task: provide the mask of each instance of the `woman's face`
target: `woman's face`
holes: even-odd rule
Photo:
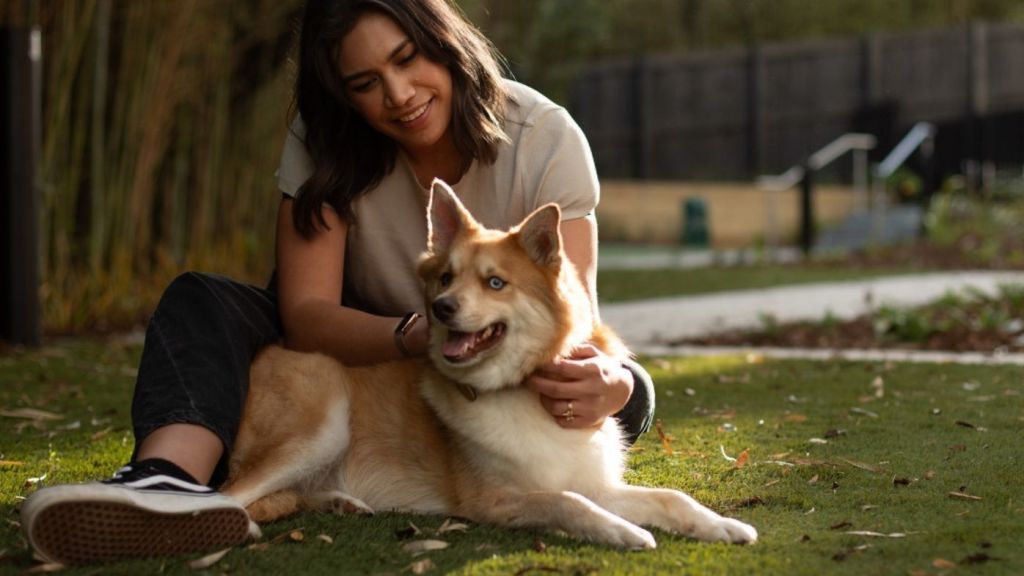
[[[373,128],[394,140],[411,155],[429,151],[446,135],[452,116],[452,80],[450,71],[445,67],[428,59],[417,47],[400,26],[388,16],[375,12],[367,12],[359,17],[354,27],[341,41],[339,67],[347,96],[353,107]]]

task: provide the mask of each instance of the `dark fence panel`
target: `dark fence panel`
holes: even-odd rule
[[[41,326],[39,297],[38,200],[35,185],[38,134],[35,120],[38,116],[39,64],[39,39],[29,29],[0,27],[0,139],[0,205],[2,217],[0,224],[0,339],[26,345],[39,345],[41,337]]]
[[[927,119],[949,133],[940,134],[938,156],[945,159],[944,172],[956,172],[965,159],[994,160],[995,138],[1007,140],[996,118],[1024,110],[1024,26],[976,24],[959,28],[891,34],[876,34],[860,39],[806,42],[683,55],[657,56],[595,64],[586,68],[572,87],[570,108],[590,140],[601,176],[612,178],[670,179],[742,179],[768,172],[779,172],[804,160],[808,154],[848,131],[866,131],[878,137],[880,154],[887,152],[913,123]],[[1024,161],[1024,146],[1018,146],[1012,161]]]

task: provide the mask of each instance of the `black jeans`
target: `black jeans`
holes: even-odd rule
[[[214,472],[210,484],[217,487],[226,479],[228,458],[239,424],[248,388],[250,363],[259,350],[282,339],[282,327],[278,312],[276,294],[272,288],[260,288],[240,283],[222,276],[191,272],[178,276],[165,291],[149,323],[132,403],[132,415],[136,447],[153,431],[169,424],[184,423],[200,425],[214,432],[224,444],[225,452]],[[640,434],[648,430],[653,419],[654,391],[650,376],[636,362],[626,362],[636,381],[633,395],[617,417],[622,424],[628,441],[632,444]]]

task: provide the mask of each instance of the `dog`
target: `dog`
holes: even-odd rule
[[[544,205],[508,232],[487,229],[477,223],[446,184],[434,181],[428,205],[428,245],[417,269],[425,290],[430,325],[429,358],[395,361],[367,367],[349,367],[323,354],[291,352],[275,345],[260,353],[251,368],[251,384],[224,491],[244,504],[255,522],[267,522],[301,510],[326,509],[345,514],[389,510],[462,517],[480,523],[564,532],[575,538],[625,549],[655,549],[655,538],[641,526],[651,526],[700,540],[750,544],[758,538],[754,527],[719,515],[678,490],[630,486],[623,483],[624,445],[618,423],[610,417],[597,429],[562,429],[542,407],[537,393],[521,384],[537,367],[587,341],[617,358],[629,354],[614,334],[595,320],[593,307],[577,272],[562,250],[559,207]]]

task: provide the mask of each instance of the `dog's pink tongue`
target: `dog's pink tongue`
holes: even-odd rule
[[[443,355],[449,358],[459,358],[465,355],[469,351],[475,340],[474,334],[461,332],[451,331],[442,348]]]

